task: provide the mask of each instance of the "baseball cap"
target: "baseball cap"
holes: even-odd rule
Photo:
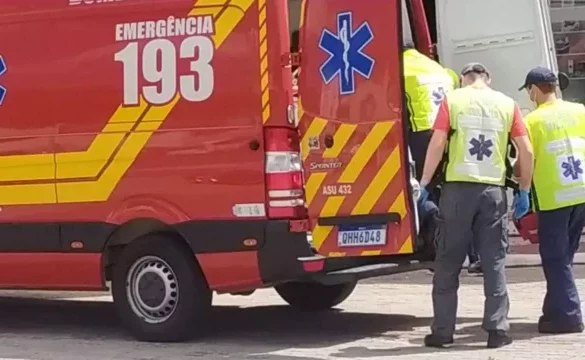
[[[473,63],[469,63],[462,68],[460,75],[464,76],[470,73],[484,74],[490,77],[490,72],[483,64],[476,62],[471,62]]]
[[[556,84],[558,80],[557,75],[551,70],[545,67],[538,67],[529,71],[524,82],[523,86],[518,89],[520,91],[532,85],[543,84]]]

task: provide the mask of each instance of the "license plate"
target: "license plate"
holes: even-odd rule
[[[372,246],[381,246],[386,244],[386,225],[345,225],[339,226],[338,233],[338,247],[349,247]]]

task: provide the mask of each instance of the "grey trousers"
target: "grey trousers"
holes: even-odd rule
[[[442,188],[438,215],[437,248],[432,294],[434,317],[431,329],[433,333],[440,336],[451,337],[455,330],[458,300],[459,277],[471,240],[475,246],[481,259],[484,278],[484,290],[485,300],[482,328],[487,331],[498,330],[509,331],[508,319],[509,305],[505,273],[506,250],[508,245],[508,225],[506,191],[504,187],[470,183],[445,183]]]

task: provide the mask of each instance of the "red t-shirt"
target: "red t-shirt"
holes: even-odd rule
[[[433,130],[437,130],[449,133],[450,127],[450,118],[449,111],[446,99],[441,103],[433,128]],[[512,126],[510,132],[510,137],[514,138],[527,135],[527,130],[523,120],[521,111],[517,105],[515,105],[514,113],[513,117]]]

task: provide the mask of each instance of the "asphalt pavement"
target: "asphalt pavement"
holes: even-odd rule
[[[0,359],[39,360],[103,360],[107,359],[142,360],[233,359],[250,360],[366,359],[370,360],[393,359],[463,359],[470,360],[507,359],[522,360],[583,358],[585,347],[583,335],[539,336],[535,326],[544,290],[542,271],[537,267],[508,269],[508,277],[512,307],[510,315],[515,344],[500,350],[485,350],[485,335],[480,328],[483,302],[482,277],[463,273],[461,279],[458,331],[455,347],[442,351],[422,347],[422,340],[431,321],[430,284],[432,273],[425,271],[396,275],[368,280],[361,283],[349,299],[334,310],[317,314],[296,312],[287,307],[272,289],[260,290],[250,296],[217,296],[214,300],[214,315],[209,323],[192,325],[205,327],[209,332],[205,338],[183,344],[152,344],[136,342],[122,329],[116,317],[109,295],[90,293],[0,292]],[[576,266],[575,270],[581,291],[585,292],[585,266]]]

